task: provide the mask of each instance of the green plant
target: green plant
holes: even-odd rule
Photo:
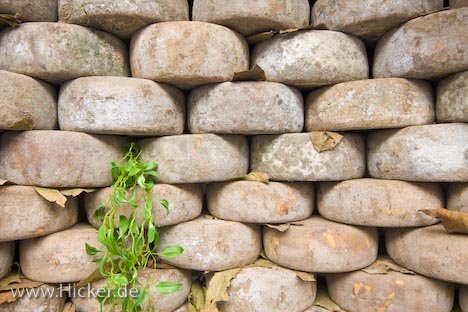
[[[159,245],[159,237],[158,230],[153,221],[152,209],[153,205],[152,190],[154,186],[153,177],[157,176],[158,165],[154,162],[139,162],[140,151],[137,146],[132,143],[126,155],[118,162],[112,162],[112,177],[113,181],[111,197],[96,210],[94,216],[103,220],[98,232],[98,240],[104,246],[103,251],[86,243],[86,252],[90,255],[98,255],[99,257],[96,261],[99,265],[100,274],[106,279],[105,291],[99,294],[98,299],[101,305],[101,311],[104,304],[111,307],[120,306],[122,311],[140,311],[146,295],[146,290],[138,281],[138,274],[140,270],[148,265],[150,261],[156,266],[157,256],[164,258],[171,258],[180,255],[184,250],[178,246],[169,246],[159,253],[155,252]],[[181,288],[180,283],[168,282],[161,282],[154,286],[162,294],[170,294]],[[130,289],[139,289],[135,296],[119,297],[119,290],[123,288]],[[130,216],[118,215],[118,209],[123,205],[128,205],[132,207],[132,212]],[[143,218],[142,222],[137,222],[136,215],[137,209],[143,209]],[[169,203],[163,199],[158,202],[169,212]]]

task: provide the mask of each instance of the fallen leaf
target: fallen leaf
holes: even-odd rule
[[[62,207],[65,207],[65,204],[67,200],[66,198],[59,190],[46,188],[38,187],[34,187],[35,191],[44,198],[50,202],[56,203],[57,204]]]
[[[217,302],[224,301],[228,301],[229,297],[227,291],[230,285],[231,281],[241,270],[241,268],[237,268],[219,272],[215,272],[212,277],[208,285],[206,292],[205,305],[202,311],[205,312],[218,312]]]
[[[6,291],[8,292],[0,292],[0,305],[4,304],[5,303],[10,303],[16,301],[18,298],[14,296],[12,292],[10,291]]]
[[[229,181],[237,181],[242,180],[256,182],[261,182],[267,184],[269,183],[269,177],[266,173],[258,172],[251,172],[247,174],[242,176],[230,179]]]
[[[99,269],[96,269],[95,271],[91,273],[88,277],[79,282],[75,285],[73,286],[76,288],[80,288],[99,280],[103,278],[103,277],[101,274]]]
[[[304,30],[310,30],[315,28],[311,25],[310,25],[300,28],[295,28],[279,30],[273,30],[267,31],[249,36],[246,39],[249,45],[253,45],[272,38],[276,35],[287,34],[296,32]]]
[[[44,284],[45,283],[30,280],[23,276],[23,275],[16,273],[10,273],[10,274],[3,278],[0,282],[0,291],[11,291],[12,289],[16,289],[35,288]]]
[[[28,116],[14,123],[8,127],[8,130],[32,130],[33,128],[33,121],[32,117]]]
[[[192,283],[191,290],[188,297],[189,309],[190,312],[201,312],[203,309],[205,305],[205,291],[200,282],[196,281]]]
[[[75,312],[76,310],[76,308],[74,304],[70,302],[68,302],[64,305],[63,312]]]
[[[270,30],[272,31],[268,31],[252,35],[246,38],[246,42],[247,41],[249,45],[253,45],[272,38],[278,32]]]
[[[243,176],[243,180],[249,181],[260,182],[268,184],[269,182],[269,177],[266,173],[258,172],[251,172],[246,175]]]
[[[314,303],[314,305],[319,306],[332,312],[341,311],[341,307],[331,300],[328,293],[324,287],[319,287],[317,290],[316,297]]]
[[[88,189],[78,188],[74,188],[72,189],[68,189],[60,190],[60,194],[61,193],[65,196],[69,196],[76,197],[83,193],[90,193],[96,191],[95,189]]]
[[[216,217],[209,214],[204,214],[204,218],[210,220],[220,220],[220,219]]]
[[[340,143],[344,136],[340,134],[335,132],[323,131],[312,131],[310,134],[311,140],[314,147],[319,153],[325,151],[333,149],[336,146]]]
[[[7,290],[3,288],[13,283],[17,283],[21,282],[20,274],[18,273],[12,273],[14,272],[10,273],[6,276],[0,280],[0,290]]]
[[[12,15],[10,14],[0,14],[0,26],[3,25],[8,25],[12,27],[18,27],[21,22],[21,20],[19,18],[19,14]]]
[[[235,82],[236,81],[265,81],[266,79],[265,73],[263,69],[258,65],[255,65],[252,69],[245,71],[234,73],[233,77],[232,77],[231,81]]]
[[[367,267],[361,270],[369,274],[387,274],[391,271],[407,274],[413,275],[415,274],[414,272],[407,269],[398,265],[392,261],[392,260],[387,257],[379,257],[377,260]]]
[[[312,282],[316,281],[315,275],[311,273],[307,272],[300,271],[284,268],[274,263],[267,259],[263,259],[259,258],[254,262],[250,264],[243,267],[243,268],[256,267],[270,268],[277,267],[281,267],[281,268],[289,270],[295,273],[297,277],[304,281],[308,282]]]
[[[449,210],[444,208],[438,208],[436,209],[431,209],[419,210],[427,215],[435,218],[439,218],[446,231],[450,233],[461,233],[468,234],[468,213],[464,212],[456,211]]]
[[[284,224],[266,224],[264,225],[270,228],[274,229],[278,231],[283,232],[287,231],[291,226],[303,226],[303,224],[299,223],[288,223]]]
[[[276,225],[270,224],[266,224],[264,225],[270,228],[274,229],[281,232],[285,232],[286,231],[290,228],[291,224],[287,223],[285,224],[274,224]]]
[[[299,278],[303,281],[308,282],[315,282],[316,280],[315,275],[311,273],[307,272],[293,270],[298,278]]]

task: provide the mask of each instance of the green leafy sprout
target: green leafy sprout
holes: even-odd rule
[[[138,273],[151,262],[156,267],[157,257],[166,258],[173,258],[183,253],[183,248],[179,246],[169,246],[160,252],[156,252],[160,242],[158,230],[153,221],[152,209],[153,205],[152,190],[154,186],[153,177],[157,176],[158,165],[154,162],[139,162],[140,150],[133,142],[124,157],[118,162],[112,162],[112,193],[107,202],[101,204],[94,214],[94,217],[103,220],[98,232],[98,239],[104,250],[86,244],[86,251],[88,255],[99,255],[95,261],[98,263],[101,276],[106,279],[106,285],[103,292],[99,292],[100,312],[105,304],[111,308],[120,306],[122,312],[135,312],[142,311],[142,304],[145,300],[147,289],[138,282]],[[183,286],[179,283],[164,281],[159,283],[154,286],[160,294],[170,294],[176,292]],[[139,290],[135,295],[122,298],[118,292],[122,288]],[[118,209],[123,205],[128,205],[133,208],[130,216],[118,215]],[[167,200],[163,199],[158,202],[169,214],[169,204]],[[143,208],[143,220],[138,223],[136,218],[137,210]],[[116,221],[118,216],[118,226]],[[143,205],[141,200],[143,196]]]

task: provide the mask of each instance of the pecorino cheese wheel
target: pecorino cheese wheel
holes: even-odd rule
[[[122,0],[118,1],[110,0],[59,0],[58,14],[60,22],[72,23],[104,30],[126,39],[130,38],[132,34],[141,28],[154,23],[166,21],[185,20],[189,20],[189,8],[187,0],[160,0],[156,1],[148,0]]]
[[[304,124],[304,111],[302,94],[296,89],[279,83],[269,82],[252,82],[229,82],[204,86],[194,89],[191,93],[188,100],[188,127],[192,133],[218,133],[251,135],[256,134],[275,134],[289,132],[301,132]]]
[[[261,182],[245,181],[237,181],[235,182],[228,182],[212,183],[208,184],[206,197],[208,209],[213,216],[227,220],[251,223],[284,223],[306,219],[311,216],[314,208],[315,189],[312,183],[303,182],[289,183],[270,182],[267,184]]]
[[[146,294],[146,298],[142,305],[143,311],[150,311],[150,306],[154,311],[163,312],[171,312],[175,311],[185,303],[189,294],[192,281],[190,272],[176,269],[157,269],[145,268],[140,271],[138,280],[143,287],[148,287]],[[90,312],[99,311],[100,304],[96,298],[92,296],[94,292],[89,292],[84,288],[84,295],[80,295],[78,290],[70,294],[71,300],[75,305],[78,312]],[[158,283],[163,281],[167,281],[179,283],[183,286],[179,290],[171,294],[165,295],[159,293],[155,288]],[[94,290],[103,288],[106,284],[105,280],[101,280],[92,283],[90,289]]]
[[[5,29],[0,35],[0,69],[20,73],[47,81],[56,83],[84,76],[108,75],[121,76],[128,76],[127,49],[124,43],[116,37],[106,33],[81,26],[62,23],[24,23],[18,27]]]
[[[172,225],[191,220],[199,216],[202,210],[203,202],[203,195],[201,185],[193,184],[181,184],[177,185],[163,184],[155,184],[152,191],[153,201],[153,207],[152,211],[153,217],[153,221],[157,227]],[[88,220],[91,225],[98,227],[103,223],[93,216],[95,212],[103,202],[106,203],[111,196],[112,190],[110,186],[93,193],[85,194],[84,201]],[[118,216],[123,215],[130,216],[133,210],[130,206],[120,205],[119,212],[116,216],[116,222],[118,222]],[[139,206],[141,209],[137,211],[136,220],[143,220],[143,201],[141,201]],[[167,213],[164,207],[159,204],[161,199],[166,199],[169,204],[169,213]],[[140,193],[139,199],[143,199],[143,194]]]
[[[21,21],[48,22],[53,22],[57,21],[57,12],[58,0],[3,0],[0,3],[0,12],[13,15],[18,14]]]
[[[251,66],[258,65],[264,70],[268,81],[280,82],[298,87],[308,88],[334,84],[341,82],[364,79],[368,79],[368,65],[367,56],[364,45],[359,39],[339,32],[322,30],[310,30],[275,36],[269,40],[264,41],[256,45],[252,53]]]
[[[417,211],[423,209],[431,209],[444,207],[444,195],[440,185],[432,183],[415,183],[392,180],[368,179],[357,179],[339,182],[324,182],[319,184],[317,205],[320,214],[327,219],[342,223],[379,227],[411,227],[429,225],[437,223],[438,219],[430,217]]]
[[[365,151],[362,135],[349,133],[344,134],[342,141],[333,148],[319,153],[312,144],[310,133],[296,133],[294,134],[272,135],[254,136],[251,145],[251,167],[252,171],[259,171],[268,174],[271,179],[283,181],[326,181],[343,180],[357,178],[361,178],[365,172]]]
[[[242,136],[232,135],[199,134],[195,135],[182,135],[147,139],[140,141],[139,145],[142,151],[141,156],[141,161],[156,161],[159,165],[158,169],[159,173],[158,178],[160,182],[167,183],[196,183],[221,181],[239,177],[247,173],[248,169],[248,146],[246,138]]]
[[[385,311],[389,312],[412,311],[439,312],[451,312],[454,300],[454,287],[452,284],[418,275],[405,274],[398,272],[390,271],[385,274],[370,274],[363,271],[356,271],[348,273],[330,274],[326,276],[327,284],[330,298],[346,311]]]
[[[85,224],[78,224],[69,229],[42,237],[20,241],[20,263],[23,274],[28,278],[32,280],[48,283],[55,283],[76,282],[85,279],[98,268],[98,264],[92,261],[95,257],[87,255],[85,248],[86,243],[97,248],[101,246],[98,240],[98,234],[97,230],[90,226]]]
[[[56,90],[48,84],[24,75],[0,70],[0,130],[29,130],[34,129],[51,130],[57,127]]]
[[[437,101],[436,110],[437,120],[440,122],[468,122],[468,70],[448,77],[439,82],[437,89]]]
[[[28,312],[32,311],[37,312],[45,311],[50,312],[63,312],[66,299],[66,295],[63,289],[58,288],[55,286],[45,284],[33,289],[29,290],[31,294],[33,291],[39,295],[28,295],[25,288],[24,290],[25,295],[13,302],[9,303],[0,304],[0,311],[5,312]]]
[[[310,8],[308,0],[278,0],[246,1],[248,2],[225,0],[195,0],[193,6],[192,19],[196,21],[201,21],[220,24],[235,30],[244,36],[248,36],[267,31],[296,28],[300,28],[308,25]]]
[[[230,282],[230,286],[227,290],[229,300],[217,303],[220,311],[227,312],[249,312],[253,311],[260,312],[282,311],[295,312],[302,312],[314,302],[316,291],[316,282],[307,282],[300,279],[295,272],[281,267],[274,267],[270,268],[260,267],[243,268]]]
[[[111,169],[111,162],[122,158],[126,150],[126,139],[121,137],[100,135],[91,135],[83,133],[66,131],[57,131],[38,130],[22,132],[7,132],[0,138],[0,178],[10,181],[17,184],[42,186],[47,187],[101,187],[112,184]]]
[[[459,182],[468,181],[468,124],[440,124],[408,127],[400,130],[384,130],[371,133],[368,137],[368,145],[367,161],[370,175],[375,178],[430,182]]]
[[[239,34],[223,26],[201,22],[186,22],[165,22],[148,26],[135,34],[132,39],[130,50],[130,59],[132,75],[138,78],[144,78],[176,85],[183,88],[189,88],[204,84],[227,81],[231,79],[234,73],[248,70],[249,56],[248,44]]]
[[[259,226],[230,221],[220,220],[211,220],[202,216],[197,219],[168,227],[160,228],[161,245],[159,249],[162,250],[168,246],[180,246],[185,250],[182,254],[174,258],[168,259],[163,260],[170,264],[181,268],[202,271],[219,271],[239,267],[250,263],[257,259],[261,250],[261,235]]]
[[[468,312],[468,286],[466,285],[461,285],[459,291],[459,302],[462,312]]]
[[[444,0],[429,0],[415,1],[397,0],[376,2],[371,0],[336,0],[332,1],[326,0],[317,0],[312,9],[312,26],[317,27],[340,31],[365,39],[374,40],[387,31],[411,19],[442,9],[444,5]]]
[[[390,257],[398,264],[423,275],[441,280],[457,283],[468,284],[468,272],[466,268],[468,265],[468,240],[466,234],[447,233],[442,224],[413,229],[391,229],[386,232],[386,250]]]
[[[78,219],[78,200],[75,198],[68,198],[65,207],[61,207],[54,203],[50,202],[37,193],[33,187],[27,186],[12,185],[0,187],[0,241],[8,241],[19,240],[41,236],[67,229],[76,223]]]
[[[373,72],[374,78],[393,77],[399,77],[425,79],[436,78],[468,69],[468,37],[466,33],[468,26],[468,7],[459,9],[447,10],[431,14],[411,20],[398,28],[387,33],[380,39],[375,50]],[[443,25],[443,27],[434,27],[434,25]]]
[[[307,131],[320,130],[342,131],[351,130],[361,130],[385,128],[399,128],[409,126],[433,123],[435,119],[435,113],[432,89],[428,82],[398,78],[388,78],[386,79],[376,79],[362,80],[342,83],[319,89],[309,94],[306,100],[306,109],[305,126]]]
[[[313,217],[303,221],[295,222],[284,233],[264,225],[263,232],[263,243],[266,255],[271,261],[288,268],[309,272],[332,273],[353,271],[367,266],[377,258],[378,240],[377,232],[374,228],[358,227],[332,222],[319,217]]]
[[[446,205],[447,209],[464,212],[468,213],[468,183],[454,183],[449,185],[447,191],[447,203]]]
[[[15,244],[12,240],[12,242],[0,242],[0,279],[4,277],[10,270],[11,266],[13,262],[15,250]]]
[[[449,0],[449,6],[451,9],[454,8],[468,7],[468,0]],[[463,312],[465,312],[464,310]]]
[[[160,136],[182,134],[184,129],[185,119],[185,106],[183,93],[175,88],[148,80],[124,77],[84,77],[72,81],[62,86],[58,106],[59,125],[62,130],[79,131],[90,133],[129,135]]]

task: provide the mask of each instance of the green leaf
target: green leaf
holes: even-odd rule
[[[152,212],[152,203],[149,201],[145,201],[144,208],[144,219],[147,220],[151,218]]]
[[[166,199],[162,199],[160,200],[159,201],[160,205],[164,207],[166,211],[167,216],[169,213],[169,203]]]
[[[157,233],[157,230],[153,222],[150,222],[148,226],[148,243],[153,243],[155,241]]]
[[[163,281],[164,282],[159,282],[156,286],[156,288],[159,293],[164,295],[171,294],[177,291],[182,288],[182,284],[173,282]]]
[[[95,255],[100,252],[102,251],[92,246],[90,246],[87,242],[85,245],[86,253],[89,255]]]
[[[158,164],[155,162],[148,162],[144,163],[144,170],[145,172],[155,170],[158,168]]]
[[[93,214],[93,218],[97,219],[102,221],[105,215],[105,203],[101,203],[99,207],[95,211]]]
[[[184,250],[182,247],[178,246],[169,246],[159,253],[158,254],[159,256],[164,258],[169,259],[173,258],[182,254]]]
[[[122,215],[120,215],[119,218],[119,236],[123,236],[127,231],[129,226],[129,221],[126,216]]]
[[[119,286],[124,286],[128,285],[128,281],[127,277],[121,274],[115,274],[111,275],[111,278],[114,283]]]
[[[136,307],[140,307],[144,300],[145,299],[146,291],[144,288],[140,288],[138,291],[138,293],[134,299],[134,306]]]
[[[119,177],[121,172],[120,167],[116,162],[112,162],[111,165],[111,170],[113,182],[117,181]]]

